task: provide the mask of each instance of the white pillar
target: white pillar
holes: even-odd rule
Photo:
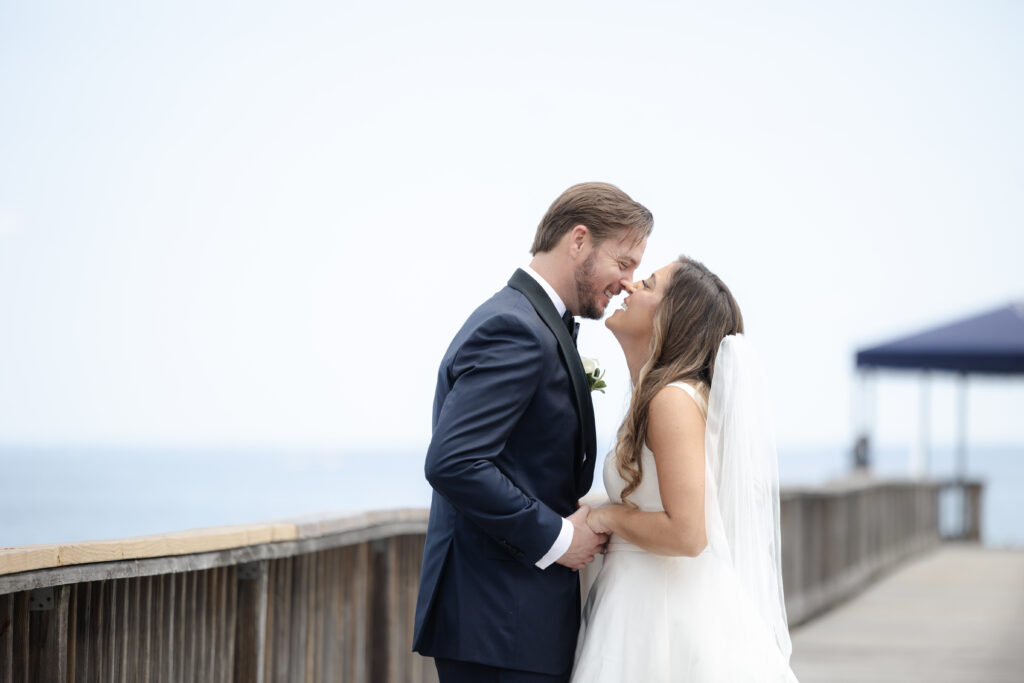
[[[956,458],[956,478],[961,482],[965,480],[967,475],[967,399],[968,377],[966,373],[961,373],[958,378],[957,397],[957,435]]]
[[[918,414],[918,428],[917,441],[911,453],[910,470],[910,476],[916,478],[924,478],[928,476],[930,462],[930,415],[931,411],[930,400],[931,376],[930,372],[923,371],[919,385]]]
[[[870,467],[870,450],[874,427],[874,406],[873,395],[874,385],[872,381],[874,374],[869,369],[858,369],[856,371],[851,393],[851,417],[853,452],[851,456],[851,469],[858,469],[857,455],[860,451],[868,470]]]

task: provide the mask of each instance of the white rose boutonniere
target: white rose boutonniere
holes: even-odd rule
[[[602,379],[605,373],[600,367],[597,359],[588,357],[581,357],[582,362],[588,381],[589,387],[591,392],[596,391],[603,393],[607,385]]]

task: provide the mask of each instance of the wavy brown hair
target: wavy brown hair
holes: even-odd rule
[[[621,494],[623,501],[637,488],[643,477],[641,454],[647,435],[650,404],[655,395],[665,386],[675,381],[686,381],[696,386],[706,403],[713,378],[714,366],[720,343],[725,336],[744,332],[743,321],[739,306],[722,280],[701,263],[681,255],[654,315],[650,356],[639,372],[628,412],[619,430],[616,451],[618,472],[627,483]]]

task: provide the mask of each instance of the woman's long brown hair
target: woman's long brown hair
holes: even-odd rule
[[[661,389],[672,382],[685,381],[694,384],[706,402],[713,379],[714,364],[720,343],[725,336],[743,332],[742,313],[730,291],[719,278],[700,262],[680,256],[664,295],[655,312],[650,356],[640,371],[627,414],[619,430],[616,454],[619,473],[627,483],[621,494],[623,501],[635,506],[627,497],[637,488],[643,477],[641,454],[646,439],[651,401]]]

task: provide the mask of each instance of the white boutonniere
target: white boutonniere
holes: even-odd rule
[[[602,379],[606,371],[600,368],[598,360],[594,358],[585,357],[581,357],[582,362],[588,381],[590,391],[600,391],[602,394],[607,385]]]

